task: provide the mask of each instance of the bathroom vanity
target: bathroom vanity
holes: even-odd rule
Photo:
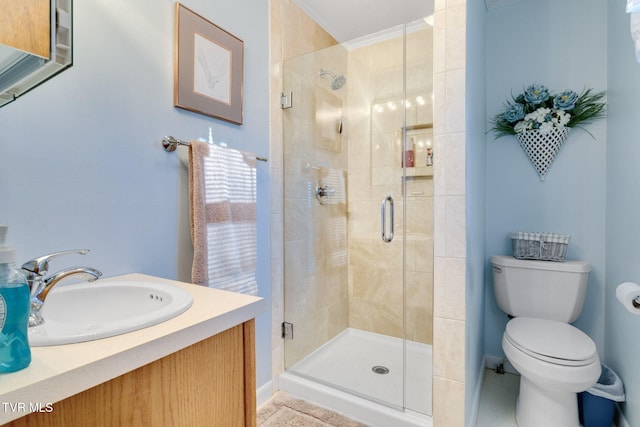
[[[113,337],[75,344],[32,348],[32,364],[20,372],[0,376],[0,425],[27,426],[145,425],[149,426],[176,425],[213,425],[256,426],[255,345],[254,318],[267,308],[262,298],[207,288],[139,274],[132,274],[102,280],[132,280],[159,281],[188,290],[194,300],[190,309],[176,317],[154,326]]]

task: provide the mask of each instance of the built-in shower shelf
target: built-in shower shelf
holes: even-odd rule
[[[406,179],[417,179],[431,177],[433,176],[433,166],[427,166],[423,167],[412,167],[406,168]]]

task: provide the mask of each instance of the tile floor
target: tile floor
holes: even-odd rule
[[[519,376],[507,373],[503,374],[496,374],[492,369],[485,369],[485,374],[483,382],[476,427],[517,427],[515,419],[515,412],[516,400],[519,389]]]

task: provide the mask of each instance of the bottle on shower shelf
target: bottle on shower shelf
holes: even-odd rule
[[[415,143],[412,137],[406,145],[405,149],[403,153],[402,162],[402,167],[415,167]]]
[[[426,152],[427,152],[426,157],[426,166],[432,166],[433,164],[433,152],[432,147],[427,147]]]

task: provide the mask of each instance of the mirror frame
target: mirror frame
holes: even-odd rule
[[[9,47],[15,51],[5,65],[0,63],[0,107],[8,104],[72,65],[73,63],[72,35],[73,7],[72,0],[51,0],[50,12],[51,18],[51,29],[49,58],[45,58]]]

